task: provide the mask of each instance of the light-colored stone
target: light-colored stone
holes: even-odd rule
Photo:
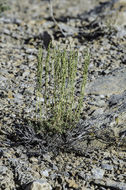
[[[41,175],[45,177],[49,177],[49,172],[46,170],[42,171],[40,171]]]
[[[109,96],[113,94],[117,94],[122,93],[125,89],[126,91],[126,68],[122,69],[124,70],[120,70],[117,72],[114,71],[113,75],[105,76],[100,77],[95,80],[88,85],[87,86],[86,90],[86,94],[96,94],[100,95],[100,94]]]
[[[105,171],[103,169],[99,168],[93,168],[91,171],[92,175],[93,173],[93,178],[96,179],[102,179],[104,175]]]
[[[34,157],[32,157],[29,159],[31,163],[37,163],[38,161],[38,159]]]
[[[44,180],[37,180],[32,182],[24,189],[27,190],[52,190],[52,188],[49,183],[48,183]]]
[[[71,179],[73,180],[68,179],[67,182],[69,187],[74,188],[78,188],[78,184],[74,181],[76,180]]]
[[[102,169],[113,171],[111,170],[113,170],[113,166],[109,164],[103,164],[101,165]]]

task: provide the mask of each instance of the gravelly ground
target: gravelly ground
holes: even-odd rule
[[[125,18],[126,14],[126,4],[124,0],[114,1],[107,1],[103,0],[93,1],[79,1],[75,0],[67,1],[53,1],[53,9],[55,18],[59,26],[63,28],[63,34],[51,17],[48,1],[33,0],[23,1],[16,0],[12,1],[8,0],[11,9],[1,14],[0,21],[0,120],[0,182],[0,190],[30,189],[34,190],[39,188],[44,189],[81,189],[85,190],[92,189],[115,189],[126,190],[126,171],[125,167],[126,163],[126,90],[126,32],[125,28],[126,24]],[[81,120],[76,128],[72,131],[67,133],[65,137],[58,135],[49,136],[48,134],[36,134],[30,124],[27,123],[25,119],[33,120],[36,115],[36,98],[35,94],[36,80],[36,71],[38,47],[41,45],[44,52],[49,39],[56,45],[78,48],[81,56],[84,49],[89,47],[91,58],[89,68],[87,85],[84,100],[84,108]]]

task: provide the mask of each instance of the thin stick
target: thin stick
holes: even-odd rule
[[[53,20],[56,26],[58,26],[58,27],[63,35],[66,37],[67,36],[63,31],[59,24],[57,22],[54,16],[53,8],[52,1],[53,0],[48,0],[50,9],[50,13]]]

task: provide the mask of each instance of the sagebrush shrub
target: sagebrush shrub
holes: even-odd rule
[[[39,112],[39,116],[37,120],[40,124],[38,128],[42,130],[43,129],[54,130],[57,132],[63,132],[69,128],[75,127],[75,126],[79,120],[83,107],[84,92],[87,79],[88,67],[90,58],[88,50],[84,56],[84,60],[79,58],[78,51],[76,50],[66,50],[65,48],[61,50],[55,47],[51,48],[50,45],[45,56],[40,47],[38,55],[37,76],[37,88],[36,92],[37,98],[37,111]]]

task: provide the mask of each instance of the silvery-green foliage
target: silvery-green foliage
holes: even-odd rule
[[[37,109],[36,109],[39,113],[39,118],[36,119],[42,124],[38,126],[41,128],[45,128],[50,130],[52,129],[59,132],[63,132],[69,128],[75,127],[75,125],[79,122],[81,111],[82,113],[83,105],[84,91],[87,79],[88,67],[90,59],[89,53],[87,50],[84,56],[82,53],[83,59],[81,60],[78,54],[78,50],[69,50],[65,49],[59,50],[59,48],[49,46],[45,56],[40,47],[38,55],[37,76],[37,88],[36,93],[38,102],[37,103]],[[79,90],[79,96],[77,93]]]

